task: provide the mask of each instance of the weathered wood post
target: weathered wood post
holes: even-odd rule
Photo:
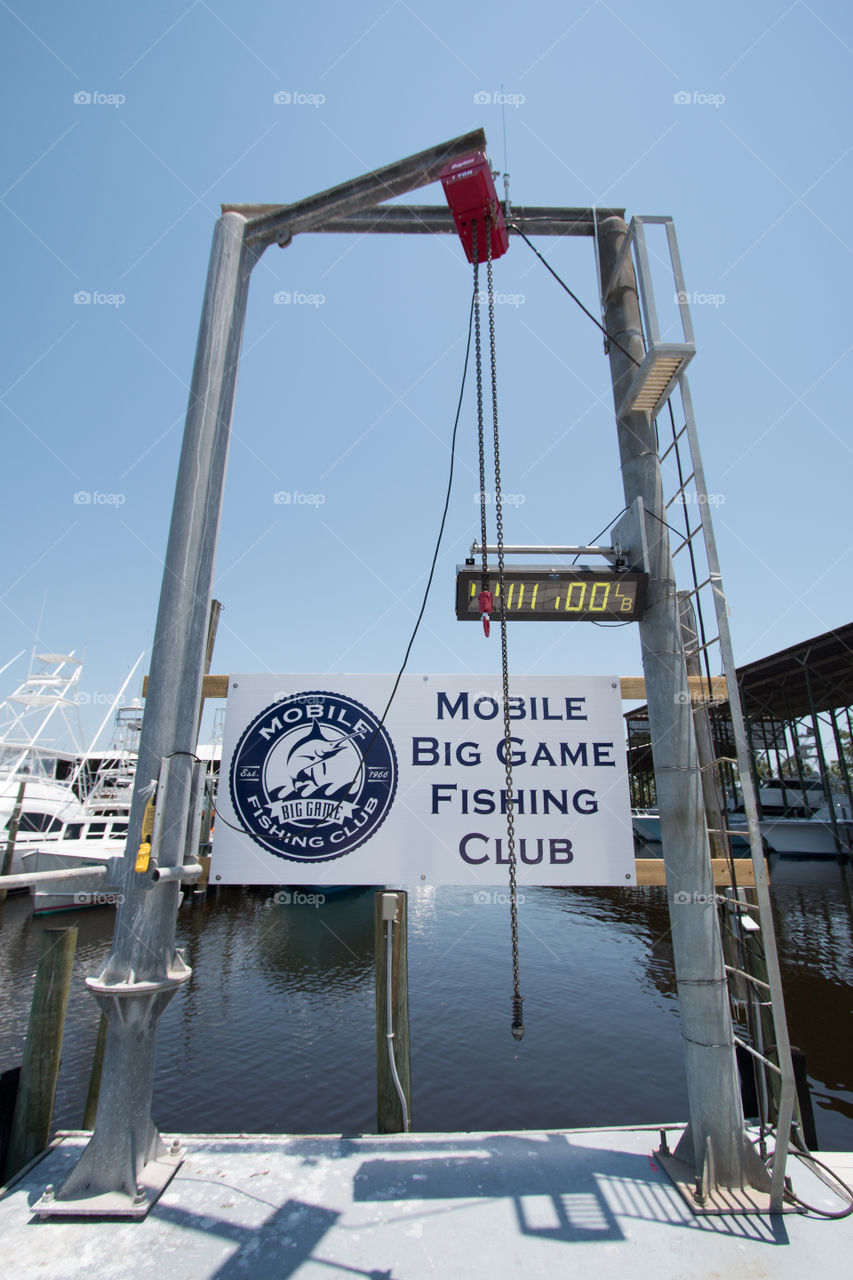
[[[374,928],[376,967],[377,1091],[377,1126],[379,1134],[405,1132],[411,1130],[411,1075],[407,956],[407,892],[376,892]],[[401,1091],[405,1102],[405,1110],[400,1095]]]
[[[26,786],[26,781],[22,781],[19,786],[16,802],[8,826],[8,835],[0,873],[3,877],[10,873],[22,810]],[[0,891],[0,923],[2,923],[2,916],[7,890],[3,887]]]
[[[77,927],[66,929],[48,929],[43,932],[21,1071],[20,1083],[12,1124],[12,1131],[3,1174],[5,1182],[48,1146],[60,1061],[64,1025],[77,937]]]

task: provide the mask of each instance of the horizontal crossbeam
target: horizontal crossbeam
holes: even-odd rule
[[[688,679],[691,701],[706,703],[710,701],[725,701],[727,697],[727,689],[725,677],[714,677],[710,684],[704,676],[690,676]],[[227,699],[229,676],[216,674],[203,676],[202,699]],[[620,677],[621,694],[622,700],[641,700],[646,698],[645,678],[641,677]],[[143,682],[143,697],[147,696],[147,675]]]

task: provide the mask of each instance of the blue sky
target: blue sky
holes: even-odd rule
[[[698,346],[690,375],[739,663],[850,621],[850,275],[849,193],[853,17],[845,3],[537,3],[461,9],[445,0],[297,6],[224,0],[128,5],[0,2],[4,74],[2,419],[4,465],[0,664],[32,645],[84,653],[85,729],[92,731],[141,650],[150,649],[207,260],[219,202],[293,201],[481,125],[517,204],[606,205],[675,217]],[[285,250],[269,249],[253,273],[214,592],[223,603],[215,671],[393,671],[398,667],[422,593],[444,497],[450,434],[462,367],[471,276],[459,243],[449,237],[301,237]],[[497,289],[515,300],[496,308],[508,541],[585,543],[623,507],[608,370],[599,335],[518,239],[495,268]],[[460,431],[458,471],[439,570],[410,671],[495,671],[499,648],[452,615],[454,569],[477,532],[475,423],[469,395]],[[513,627],[509,651],[517,672],[641,674],[638,633],[575,624],[562,628]],[[543,239],[538,246],[593,311],[598,303],[591,241]],[[25,659],[4,674],[3,694],[25,671]],[[439,186],[413,198],[441,204]],[[511,105],[481,101],[502,88]],[[282,491],[314,500],[275,503]]]

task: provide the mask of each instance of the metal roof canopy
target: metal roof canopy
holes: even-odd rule
[[[736,672],[745,712],[753,723],[766,719],[790,721],[810,715],[812,707],[818,712],[842,709],[853,705],[853,622],[844,625],[737,668]],[[626,720],[642,721],[648,717],[645,705],[626,713]],[[727,702],[722,699],[714,710],[726,714]]]
[[[737,669],[738,681],[747,714],[754,721],[769,717],[781,720],[790,720],[810,714],[809,685],[814,708],[818,712],[853,706],[853,621],[840,628],[831,630]]]

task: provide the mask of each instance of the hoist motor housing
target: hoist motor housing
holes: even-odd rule
[[[445,195],[468,260],[473,263],[473,224],[477,222],[478,256],[480,263],[487,260],[486,219],[490,214],[492,259],[496,259],[504,254],[508,247],[508,233],[487,157],[481,151],[449,163],[442,169],[440,176]]]

